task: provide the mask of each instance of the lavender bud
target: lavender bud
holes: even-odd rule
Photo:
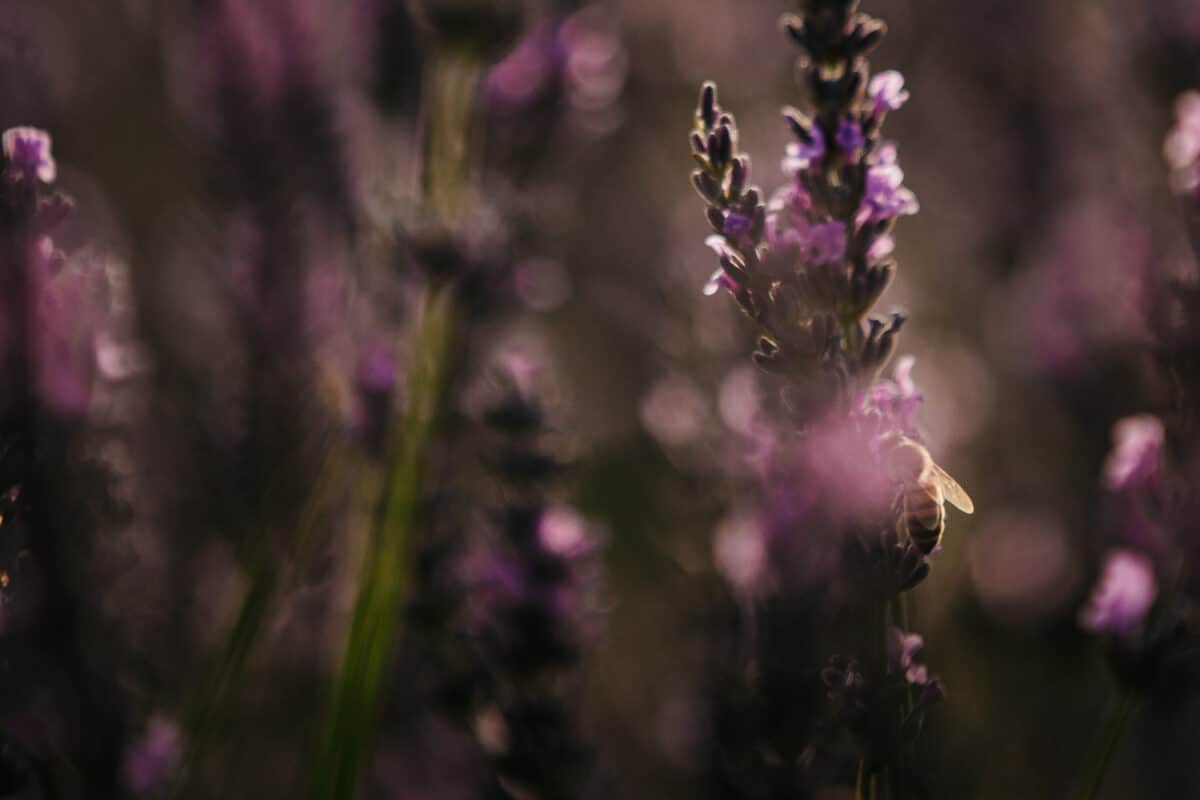
[[[714,205],[720,201],[722,193],[722,188],[712,176],[705,172],[697,170],[692,173],[692,178],[693,184],[703,199]]]
[[[732,165],[730,183],[730,194],[734,196],[740,195],[749,176],[750,168],[750,163],[748,155],[743,154],[732,160]],[[755,193],[755,202],[750,205],[757,205],[757,193]]]
[[[715,125],[717,116],[717,88],[714,82],[706,82],[702,85],[698,109],[698,116],[706,129],[710,129]]]

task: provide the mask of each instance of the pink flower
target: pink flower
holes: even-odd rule
[[[1088,606],[1080,613],[1080,624],[1090,630],[1111,635],[1126,636],[1137,632],[1157,597],[1157,586],[1153,566],[1149,558],[1137,552],[1129,550],[1115,550],[1110,553],[1104,567],[1102,575],[1094,590]]]
[[[1104,479],[1106,487],[1114,492],[1145,487],[1157,474],[1165,434],[1162,422],[1154,415],[1144,414],[1124,418],[1116,423],[1113,430],[1113,446],[1104,465]]]

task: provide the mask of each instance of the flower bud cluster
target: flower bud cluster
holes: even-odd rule
[[[567,797],[578,780],[584,751],[564,685],[592,634],[591,604],[596,586],[596,552],[599,541],[590,524],[570,507],[553,499],[553,487],[565,463],[543,443],[548,433],[544,410],[536,397],[528,364],[519,358],[493,380],[470,425],[475,441],[485,442],[484,471],[496,485],[498,499],[481,502],[476,496],[462,499],[482,505],[470,528],[454,536],[441,535],[421,552],[418,587],[409,612],[423,635],[433,643],[442,688],[436,693],[450,703],[446,709],[472,729],[500,785],[540,797]]]
[[[781,382],[780,432],[767,470],[769,592],[763,593],[761,625],[768,630],[781,623],[775,615],[822,592],[826,609],[797,616],[814,629],[795,635],[800,640],[846,653],[844,635],[822,629],[822,613],[831,618],[865,620],[855,655],[835,657],[822,674],[832,710],[812,730],[845,730],[857,744],[861,766],[873,775],[886,773],[906,756],[930,706],[942,698],[941,685],[915,657],[922,639],[893,627],[903,621],[903,595],[926,579],[941,531],[941,515],[932,529],[927,508],[910,509],[909,502],[941,501],[935,489],[923,488],[932,467],[914,419],[922,397],[912,378],[913,359],[901,359],[890,380],[878,376],[894,352],[905,315],[872,316],[872,310],[895,273],[893,229],[898,218],[918,212],[916,196],[905,186],[896,145],[881,136],[884,119],[909,99],[901,74],[891,71],[871,75],[866,56],[884,36],[884,24],[857,11],[857,0],[808,0],[802,14],[784,16],[784,27],[801,51],[796,70],[805,100],[802,108],[786,107],[782,113],[792,136],[781,162],[785,183],[768,198],[750,183],[750,159],[739,150],[735,117],[720,106],[714,84],[703,85],[689,140],[697,168],[691,175],[712,231],[705,243],[717,254],[719,267],[704,289],[707,295],[724,289],[756,326],[753,361]],[[800,675],[809,655],[764,645],[756,669]],[[782,743],[765,734],[766,743],[748,739],[722,746],[781,753]],[[747,690],[767,709],[776,704],[762,684]],[[816,733],[811,736],[813,758],[834,758]]]

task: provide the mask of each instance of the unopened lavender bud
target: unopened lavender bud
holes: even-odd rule
[[[717,88],[715,83],[711,82],[706,82],[702,85],[698,109],[699,118],[703,123],[706,128],[711,128],[715,125],[717,116]]]
[[[693,131],[690,136],[690,140],[693,150],[696,155],[704,155],[707,153],[707,149],[705,137],[699,132]]]
[[[807,49],[808,45],[808,41],[803,18],[794,14],[785,14],[781,19],[781,24],[794,41],[803,48]]]
[[[793,133],[803,144],[813,144],[813,123],[812,119],[802,112],[790,106],[783,109],[783,115]]]
[[[861,16],[856,22],[850,37],[854,48],[861,55],[866,55],[878,45],[886,34],[887,28],[882,21]]]
[[[735,196],[741,194],[749,174],[749,156],[743,154],[734,159],[733,158],[730,181],[730,194]]]
[[[717,155],[720,164],[724,165],[729,164],[733,153],[733,140],[730,125],[721,125],[718,130],[718,140],[719,148]]]
[[[703,199],[712,204],[719,202],[722,192],[721,186],[717,182],[712,176],[700,170],[697,170],[692,173],[692,178],[693,184]]]
[[[706,217],[714,231],[718,233],[725,234],[726,220],[725,214],[718,208],[710,206],[705,209]]]

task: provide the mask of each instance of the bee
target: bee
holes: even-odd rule
[[[959,483],[934,462],[927,449],[909,437],[893,432],[884,435],[881,440],[881,451],[885,471],[889,478],[900,485],[895,502],[895,507],[898,514],[897,528],[901,535],[907,534],[913,543],[925,554],[931,553],[940,541],[945,527],[944,501],[969,514],[974,512],[974,502]]]

